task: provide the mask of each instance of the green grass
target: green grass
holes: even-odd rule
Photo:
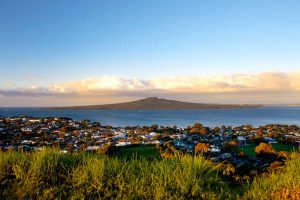
[[[272,145],[275,149],[275,150],[279,152],[280,151],[284,151],[291,152],[296,151],[299,149],[296,147],[291,145],[281,144],[272,144]],[[237,150],[240,152],[243,152],[250,156],[256,156],[255,150],[256,146],[257,145],[251,144],[249,145],[247,145],[243,147],[241,147]]]
[[[299,154],[293,153],[291,157],[291,160],[287,162],[285,167],[278,171],[258,177],[252,183],[247,186],[244,195],[244,199],[263,200],[267,200],[272,199],[276,200],[291,199],[295,200],[300,199],[300,158]]]
[[[196,199],[218,199],[231,198],[228,185],[223,181],[219,175],[219,170],[217,166],[204,158],[200,156],[195,157],[189,156],[176,156],[170,159],[164,160],[150,160],[142,158],[122,159],[115,157],[112,158],[102,154],[96,154],[80,153],[69,155],[62,154],[58,151],[54,149],[46,149],[41,152],[34,152],[29,154],[17,152],[0,153],[0,199]]]
[[[158,149],[153,145],[135,145],[131,146],[119,147],[117,149],[117,157],[129,159],[137,157],[142,158],[148,159],[149,158],[159,159],[160,157],[160,153]]]
[[[283,199],[284,195],[293,195],[300,187],[300,159],[299,154],[293,153],[290,160],[287,161],[286,166],[276,172],[256,177],[252,183],[242,185],[242,187],[231,187],[230,183],[223,181],[219,165],[213,163],[200,156],[189,156],[187,155],[175,156],[169,159],[148,160],[142,157],[137,157],[129,159],[125,159],[117,157],[109,157],[99,153],[91,154],[85,153],[61,154],[57,149],[45,149],[40,152],[25,153],[23,152],[0,152],[0,199],[104,199],[222,199]],[[136,150],[142,150],[133,148],[129,150],[129,155]]]
[[[296,151],[299,149],[296,147],[291,145],[279,144],[272,144],[273,148],[274,147],[276,151],[285,151],[289,152]]]

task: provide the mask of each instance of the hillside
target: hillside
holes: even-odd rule
[[[228,104],[212,104],[196,103],[184,102],[172,100],[163,99],[155,97],[151,97],[147,98],[129,102],[112,104],[98,105],[81,106],[65,107],[53,107],[49,109],[78,109],[95,110],[100,109],[123,110],[170,110],[191,109],[225,109],[248,108],[255,108],[264,106],[262,105],[250,105]]]
[[[67,199],[210,199],[219,200],[223,199],[260,200],[271,199],[290,200],[300,200],[300,156],[294,152],[283,166],[261,175],[257,175],[252,179],[240,179],[238,185],[232,185],[226,177],[228,169],[209,161],[204,156],[181,155],[169,157],[168,159],[151,159],[133,157],[130,159],[126,159],[105,155],[101,153],[89,154],[82,152],[70,154],[63,154],[56,149],[45,148],[40,151],[29,152],[16,151],[0,152],[0,199],[38,199],[42,200]]]
[[[300,107],[300,104],[289,104],[289,106],[291,106]]]

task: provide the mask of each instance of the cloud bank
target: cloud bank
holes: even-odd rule
[[[266,73],[252,74],[209,75],[189,76],[172,77],[158,78],[149,80],[137,78],[130,78],[128,79],[112,75],[88,78],[83,80],[61,83],[52,84],[47,87],[40,87],[0,89],[1,102],[15,97],[32,98],[57,98],[64,102],[62,99],[71,99],[70,104],[79,104],[83,105],[87,103],[105,103],[113,101],[119,102],[123,100],[129,100],[147,96],[156,96],[197,102],[202,101],[208,102],[233,103],[291,103],[300,102],[300,72],[287,73],[277,72],[264,72]],[[90,101],[85,100],[90,98]]]

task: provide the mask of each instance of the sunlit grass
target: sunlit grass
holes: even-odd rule
[[[129,159],[113,158],[100,154],[93,154],[81,153],[69,155],[61,154],[58,150],[52,149],[46,149],[40,152],[28,153],[12,152],[0,153],[1,169],[0,175],[1,179],[1,199],[67,199],[94,199],[98,198],[113,199],[189,199],[193,198],[204,199],[219,199],[229,195],[229,188],[222,180],[218,174],[218,166],[208,161],[201,157],[181,156],[176,156],[167,160],[154,160],[150,161],[144,158],[140,157]]]
[[[150,160],[142,157],[134,157],[130,159],[115,157],[111,157],[101,154],[76,153],[74,154],[62,154],[56,149],[45,149],[40,152],[24,153],[26,152],[0,152],[0,199],[283,199],[287,196],[295,195],[300,187],[300,159],[298,154],[293,153],[290,159],[283,168],[278,171],[255,178],[253,182],[242,186],[243,189],[231,186],[223,180],[218,165],[211,162],[200,156],[196,156],[180,155],[165,159]]]
[[[246,191],[244,197],[246,199],[254,199],[261,200],[276,199],[280,200],[285,199],[300,199],[300,154],[292,153],[290,160],[286,162],[286,166],[279,170],[262,176],[255,179],[252,184],[251,184],[246,187]]]

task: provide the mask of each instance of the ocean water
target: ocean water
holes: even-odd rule
[[[243,109],[220,109],[198,110],[50,110],[39,108],[0,108],[0,116],[17,116],[24,115],[36,117],[45,117],[49,116],[58,117],[69,117],[76,120],[89,119],[93,121],[97,121],[104,125],[121,126],[150,125],[155,124],[181,127],[185,127],[189,125],[192,125],[197,122],[202,123],[203,125],[211,127],[224,125],[237,126],[246,124],[250,124],[256,126],[272,123],[294,125],[300,125],[300,107],[261,107],[263,108]]]

